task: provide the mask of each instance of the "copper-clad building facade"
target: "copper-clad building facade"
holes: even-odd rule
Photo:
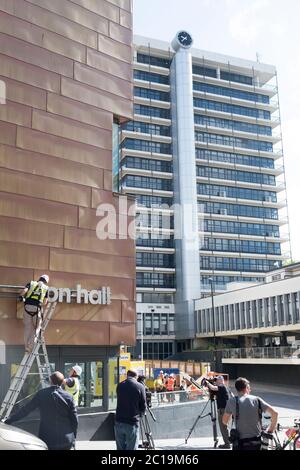
[[[78,284],[88,290],[108,286],[111,291],[111,305],[59,304],[48,327],[46,338],[53,366],[67,369],[69,364],[75,362],[82,363],[85,369],[85,381],[94,373],[108,382],[110,372],[106,363],[115,355],[120,343],[135,344],[135,243],[131,238],[99,240],[96,235],[96,225],[101,220],[96,214],[96,208],[102,203],[111,204],[119,212],[119,195],[113,192],[112,177],[113,127],[132,118],[132,0],[0,0],[0,79],[6,86],[6,104],[0,104],[0,284],[21,286],[45,273],[50,274],[50,286],[74,288]],[[23,351],[23,328],[20,305],[2,289],[0,301],[0,339],[6,343],[8,363],[16,363]],[[132,221],[132,216],[127,219],[127,225]]]

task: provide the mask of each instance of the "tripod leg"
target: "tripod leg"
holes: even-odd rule
[[[216,448],[218,443],[217,426],[217,413],[215,400],[211,400],[211,417],[213,428],[213,434],[214,444],[214,448]]]
[[[154,441],[152,435],[152,434],[151,432],[148,436],[149,443],[150,445],[149,444],[149,449],[154,450],[155,450],[155,446]]]
[[[155,446],[150,427],[150,425],[146,431],[145,430],[145,435],[147,439],[147,448],[153,450],[155,449]]]
[[[147,432],[148,430],[147,435],[149,445],[149,449],[155,450],[155,445],[152,434],[151,429],[147,416],[146,417]]]
[[[187,444],[187,442],[195,428],[197,424],[201,417],[200,415],[199,415],[193,425],[189,432],[189,433],[185,440],[185,444]]]
[[[151,449],[151,450],[155,449],[155,446],[150,426],[147,415],[144,415],[144,416],[141,421],[142,439],[142,443],[141,447],[145,449]]]
[[[140,434],[141,444],[139,444],[139,447],[141,448],[145,447],[144,446],[145,437],[144,439],[145,433],[143,418],[144,420],[143,416],[140,421],[140,425],[139,428]]]
[[[199,420],[202,418],[207,407],[209,402],[207,402],[201,413],[196,419],[186,439],[185,440],[185,444],[187,444],[187,442],[195,428]]]

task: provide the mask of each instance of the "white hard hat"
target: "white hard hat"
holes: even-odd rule
[[[73,366],[72,368],[78,376],[80,376],[82,372],[82,368],[78,365]]]
[[[49,283],[49,276],[46,274],[42,274],[44,275],[40,276],[40,278],[44,279],[46,283]]]

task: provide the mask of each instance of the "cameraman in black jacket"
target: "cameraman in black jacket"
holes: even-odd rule
[[[115,434],[117,446],[117,450],[135,450],[138,448],[139,436],[139,424],[141,417],[145,414],[146,406],[146,397],[145,388],[142,384],[137,382],[138,373],[134,370],[128,370],[126,380],[118,384],[116,391],[117,393],[117,404],[115,422]]]
[[[211,383],[206,379],[205,384],[216,398],[218,413],[218,421],[220,429],[224,442],[224,444],[217,446],[220,448],[227,449],[231,448],[227,426],[223,425],[222,418],[224,414],[227,402],[230,397],[230,393],[225,385],[224,381],[224,377],[220,375],[216,377],[215,385]]]

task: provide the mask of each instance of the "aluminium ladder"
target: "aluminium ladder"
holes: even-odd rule
[[[4,420],[8,418],[16,402],[21,390],[35,360],[37,361],[38,371],[43,389],[49,385],[49,379],[51,375],[51,370],[44,337],[44,333],[55,310],[57,302],[49,302],[44,311],[41,323],[36,332],[32,352],[26,352],[11,383],[6,395],[2,403],[0,411],[0,420]]]
[[[204,395],[209,395],[209,393],[205,388],[189,375],[186,373],[184,373],[183,376],[184,379],[186,379],[194,385],[195,387],[204,392]]]

